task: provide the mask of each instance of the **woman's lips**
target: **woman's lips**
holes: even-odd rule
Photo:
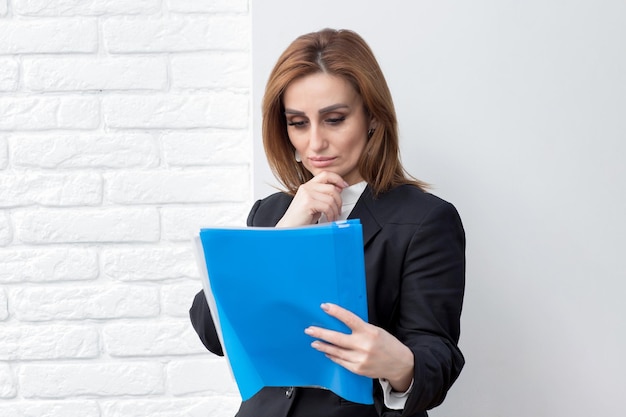
[[[308,157],[309,161],[312,166],[318,168],[324,168],[329,166],[333,163],[336,158],[337,157]]]

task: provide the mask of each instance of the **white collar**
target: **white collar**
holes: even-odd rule
[[[342,206],[355,205],[358,200],[365,189],[367,185],[367,181],[362,181],[344,188],[341,192]]]

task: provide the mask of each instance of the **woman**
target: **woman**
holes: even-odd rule
[[[374,405],[356,404],[343,400],[330,391],[314,388],[266,387],[240,406],[238,417],[325,416],[427,416],[427,410],[440,404],[461,370],[465,360],[457,346],[464,287],[465,261],[465,238],[460,218],[452,205],[424,191],[424,184],[408,176],[400,163],[396,116],[388,86],[370,48],[355,32],[327,29],[298,37],[280,57],[269,78],[263,102],[263,140],[269,164],[286,189],[255,203],[248,217],[248,226],[290,227],[356,217],[362,222],[368,299],[368,324],[338,305],[324,304],[323,308],[326,313],[342,321],[353,331],[349,335],[312,326],[303,330],[313,338],[312,347],[326,354],[329,359],[351,371],[374,379]],[[195,298],[190,314],[193,325],[206,347],[218,355],[223,355],[202,291]]]

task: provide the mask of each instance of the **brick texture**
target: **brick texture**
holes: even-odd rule
[[[25,97],[0,97],[0,131],[17,131],[63,129],[95,129],[100,125],[99,102],[95,97],[75,96],[52,97],[46,96],[36,96],[32,95]]]
[[[16,396],[17,390],[16,381],[12,371],[11,367],[7,364],[0,363],[0,398],[6,399],[7,398],[12,398]]]
[[[177,15],[166,18],[160,18],[128,17],[107,19],[103,24],[103,33],[104,43],[108,51],[114,53],[176,52],[185,51],[235,50],[244,50],[248,48],[250,31],[248,20],[246,16],[230,16]],[[225,32],[230,35],[224,37]]]
[[[14,167],[53,169],[85,169],[108,168],[112,169],[123,168],[145,168],[158,166],[160,161],[159,150],[153,135],[148,133],[139,133],[128,132],[118,133],[88,134],[84,133],[66,134],[16,135],[10,137],[9,141],[12,152],[12,163]]]
[[[23,417],[33,417],[37,416],[54,417],[99,417],[101,416],[97,402],[92,400],[74,401],[61,400],[51,401],[32,400],[0,403],[0,416]]]
[[[59,281],[92,280],[97,279],[99,272],[98,253],[96,249],[80,247],[54,247],[50,248],[34,247],[24,248],[7,248],[0,250],[0,264],[4,265],[0,271],[0,283],[7,284],[34,282],[38,283]]]
[[[206,13],[227,12],[237,12],[242,13],[248,10],[248,0],[166,0],[167,6],[169,10],[177,12],[189,13],[200,12]]]
[[[102,199],[102,180],[100,175],[94,172],[60,173],[36,172],[28,171],[0,174],[0,207],[15,207],[32,205],[36,204],[50,206],[98,205]]]
[[[251,203],[250,170],[252,159],[250,112],[250,0],[0,0],[0,266],[0,416],[23,417],[180,417],[225,417],[235,415],[240,399],[225,361],[208,353],[191,327],[187,313],[194,295],[201,287],[191,239],[202,226],[243,226]]]
[[[0,170],[2,170],[6,168],[8,164],[8,155],[7,142],[6,138],[1,135],[0,136]]]
[[[48,16],[56,17],[61,16],[97,16],[123,14],[148,14],[159,12],[160,0],[135,0],[130,2],[125,0],[57,0],[53,1],[47,0],[13,0],[14,13],[19,15],[43,17]]]
[[[67,320],[137,318],[156,317],[159,313],[158,289],[142,286],[116,285],[118,286],[104,285],[78,286],[65,285],[49,287],[27,287],[11,290],[8,297],[12,303],[13,313],[18,320],[28,322]]]
[[[94,58],[87,56],[78,57],[28,58],[23,61],[23,75],[25,88],[35,91],[78,91],[101,90],[163,90],[167,84],[166,60],[161,57],[134,57]]]
[[[103,243],[126,242],[157,242],[159,238],[159,220],[158,213],[155,208],[116,208],[102,207],[98,208],[70,209],[40,209],[19,211],[12,213],[16,230],[16,239],[24,243],[40,244],[45,243],[91,243],[96,242]]]
[[[17,89],[19,78],[19,65],[17,60],[12,59],[0,58],[0,92],[5,91],[13,91]]]
[[[0,210],[0,247],[7,245],[11,242],[12,238],[11,222],[9,217],[8,212],[4,211],[5,210]]]
[[[91,326],[83,325],[59,325],[48,327],[32,325],[13,326],[3,333],[3,337],[0,341],[0,360],[25,360],[40,360],[86,358],[96,358],[99,354],[99,333],[97,329]]]
[[[95,53],[98,47],[97,20],[93,19],[57,19],[23,20],[18,18],[0,21],[0,39],[4,39],[0,44],[0,54],[41,53]]]
[[[7,297],[5,292],[3,288],[1,291],[0,289],[0,320],[4,320],[8,318],[9,316],[7,302]]]
[[[155,362],[133,362],[121,363],[112,361],[106,364],[84,364],[80,363],[64,364],[28,364],[21,367],[18,372],[18,378],[22,388],[21,393],[26,398],[64,398],[70,395],[77,396],[96,395],[106,397],[133,395],[164,394],[164,371],[162,365]]]
[[[244,94],[221,92],[150,95],[113,95],[105,97],[102,102],[102,108],[105,125],[111,128],[167,129],[169,128],[184,129],[217,127],[235,129],[245,128],[248,123],[248,96]]]

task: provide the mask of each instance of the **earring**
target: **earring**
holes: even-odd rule
[[[301,157],[298,151],[296,150],[294,155],[295,157],[296,162],[301,162]]]
[[[375,129],[374,128],[370,128],[367,133],[368,139],[372,137],[374,132],[375,132]]]

